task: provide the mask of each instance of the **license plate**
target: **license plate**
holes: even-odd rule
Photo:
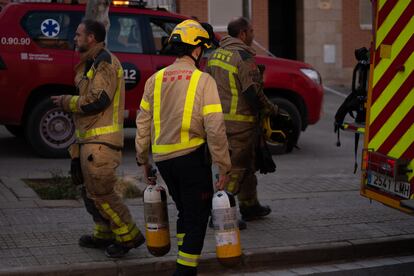
[[[399,196],[408,199],[410,196],[410,183],[404,182],[396,181],[392,178],[372,171],[368,171],[367,174],[367,184],[370,186],[376,187],[391,194]]]

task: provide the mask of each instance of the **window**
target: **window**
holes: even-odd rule
[[[111,14],[110,17],[110,27],[107,38],[108,49],[113,52],[136,53],[143,53],[142,39],[141,30],[137,17],[134,17],[125,15]]]
[[[41,47],[45,48],[68,49],[74,49],[74,41],[75,31],[81,19],[82,14],[73,12],[56,12],[41,11],[29,13],[24,19],[22,23],[23,27],[31,38],[36,43]]]
[[[250,5],[250,1],[238,0],[228,0],[224,1],[220,0],[209,0],[208,5],[209,22],[213,26],[215,31],[220,32],[226,32],[228,23],[232,18],[242,16],[250,17],[250,12],[251,8]]]
[[[360,26],[362,30],[371,30],[372,28],[372,13],[371,4],[370,0],[359,0],[359,18]]]
[[[167,20],[153,18],[150,22],[151,27],[154,40],[155,49],[157,54],[163,54],[170,55],[172,54],[168,46],[168,39],[175,26],[179,23],[178,22],[166,21]]]

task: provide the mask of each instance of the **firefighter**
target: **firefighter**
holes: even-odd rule
[[[69,95],[51,96],[52,101],[64,110],[73,114],[77,140],[69,149],[72,160],[71,165],[72,178],[75,184],[84,184],[83,197],[87,211],[91,214],[95,223],[93,234],[80,236],[79,245],[83,247],[96,248],[106,248],[105,253],[108,257],[122,257],[131,249],[143,244],[145,239],[133,220],[127,206],[123,203],[121,198],[114,192],[114,186],[117,180],[116,169],[121,161],[121,151],[123,147],[123,122],[125,89],[122,68],[119,60],[106,49],[104,44],[106,33],[104,25],[99,22],[91,20],[85,20],[77,28],[75,38],[76,47],[80,54],[80,61],[76,68],[75,82],[79,95]]]
[[[165,181],[178,210],[177,227],[177,235],[178,253],[175,275],[196,275],[198,262],[203,245],[208,219],[210,213],[213,189],[210,155],[213,162],[217,165],[219,172],[219,177],[215,185],[217,189],[223,189],[228,179],[228,174],[231,167],[222,109],[215,81],[211,76],[200,71],[198,67],[204,49],[210,47],[210,38],[206,30],[197,22],[193,20],[186,20],[175,27],[169,38],[169,43],[178,57],[173,64],[159,71],[147,80],[136,123],[137,127],[136,139],[137,163],[144,166],[144,175],[147,180],[151,169],[149,158],[150,145],[155,163],[162,177]]]
[[[254,60],[255,52],[251,47],[254,36],[252,25],[246,18],[240,17],[228,23],[228,34],[221,39],[219,48],[210,55],[206,70],[216,81],[223,109],[226,129],[231,155],[232,169],[230,175],[230,180],[226,189],[233,194],[237,194],[242,220],[239,224],[240,229],[245,228],[244,222],[266,216],[271,212],[270,208],[259,203],[257,196],[257,179],[255,175],[256,168],[255,163],[255,146],[257,139],[258,122],[257,117],[259,112],[266,115],[278,115],[278,107],[272,104],[264,94],[261,88],[262,84],[262,76]]]

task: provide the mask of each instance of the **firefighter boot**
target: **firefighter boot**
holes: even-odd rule
[[[271,211],[270,207],[266,205],[264,206],[263,206],[259,203],[256,204],[251,206],[240,206],[240,211],[243,220],[248,221],[254,220],[268,215],[272,212]]]
[[[82,235],[79,239],[79,243],[78,241],[79,246],[89,248],[105,248],[111,245],[114,241],[113,239],[103,239],[97,238],[91,235]]]
[[[136,248],[143,244],[145,241],[145,237],[140,233],[136,236],[135,240],[127,244],[115,243],[112,244],[107,247],[105,251],[105,255],[108,257],[113,258],[120,258],[126,255],[132,248]]]

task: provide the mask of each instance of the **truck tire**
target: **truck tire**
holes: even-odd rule
[[[283,111],[289,114],[293,122],[294,127],[292,136],[290,138],[284,146],[281,145],[268,140],[267,142],[270,149],[272,153],[291,152],[295,146],[296,146],[301,132],[302,122],[300,113],[297,107],[293,103],[288,100],[283,98],[275,97],[270,100],[275,104]]]
[[[75,128],[70,114],[55,106],[49,98],[44,98],[38,102],[32,109],[29,114],[25,128],[25,135],[27,140],[35,152],[42,157],[53,158],[63,158],[68,156],[67,148],[75,141]]]
[[[24,136],[24,130],[22,126],[18,125],[5,125],[5,128],[13,135],[19,138]]]

